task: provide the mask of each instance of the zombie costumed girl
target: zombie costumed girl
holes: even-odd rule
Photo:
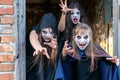
[[[73,31],[72,48],[74,50],[72,54],[69,54],[73,57],[65,57],[67,58],[63,60],[61,64],[59,61],[58,68],[60,69],[56,69],[61,72],[56,72],[59,74],[56,74],[55,80],[120,80],[120,76],[119,65],[119,59],[116,57],[115,56],[113,57],[110,56],[100,49],[100,50],[94,46],[92,36],[92,31],[89,25],[85,24],[86,23],[81,23],[76,26]],[[70,64],[72,64],[74,67],[74,72],[72,69],[72,73],[68,72],[70,73],[66,75],[66,71],[63,66],[64,66],[64,62]],[[62,53],[66,55],[66,52],[64,52]],[[65,47],[67,47],[66,43],[64,46]],[[69,66],[70,66],[69,64],[68,69],[70,69]],[[63,76],[58,76],[61,75]]]
[[[75,55],[77,60],[76,71],[77,72],[76,75],[75,80],[110,80],[108,79],[113,80],[118,80],[120,79],[119,76],[120,74],[118,74],[119,59],[117,57],[109,58],[111,57],[107,54],[106,54],[100,50],[98,48],[94,47],[92,37],[92,32],[91,27],[86,24],[82,23],[78,25],[77,25],[75,29],[74,27],[73,34],[73,39],[72,43],[73,45],[74,51],[73,55]],[[111,63],[109,60],[109,59],[113,59],[115,61]]]
[[[49,14],[44,14],[39,24],[33,27],[29,32],[27,36],[26,45],[26,80],[53,80],[56,68],[57,52],[57,43],[56,39],[57,29],[57,22],[55,18],[52,13],[47,13]],[[35,40],[36,38],[39,41],[38,45],[33,45],[32,41],[33,43]],[[31,35],[32,31],[35,31],[39,37],[35,38],[35,35]],[[35,46],[39,46],[39,50],[37,47]]]

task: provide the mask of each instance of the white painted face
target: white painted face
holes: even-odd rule
[[[46,29],[42,29],[41,32],[42,38],[43,38],[45,42],[50,42],[54,35],[52,28],[44,28]]]
[[[90,35],[88,34],[82,34],[84,35],[77,34],[74,39],[76,44],[80,50],[85,50],[88,45],[89,44],[91,39],[90,40]]]
[[[76,8],[75,9],[71,11],[71,19],[73,23],[73,24],[77,24],[80,19],[81,13],[80,15],[80,11]]]

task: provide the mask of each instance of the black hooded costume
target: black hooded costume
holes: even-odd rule
[[[53,64],[48,64],[48,59],[47,59],[45,55],[44,57],[44,64],[42,69],[40,71],[40,60],[38,60],[36,64],[32,67],[31,67],[33,63],[33,61],[35,58],[33,55],[33,53],[35,50],[32,46],[29,39],[30,33],[32,30],[35,30],[37,34],[39,33],[41,29],[46,28],[52,28],[55,33],[57,34],[57,23],[56,19],[52,13],[47,13],[49,14],[44,14],[39,24],[38,24],[32,28],[31,28],[26,37],[26,80],[53,80],[55,71],[55,68]]]

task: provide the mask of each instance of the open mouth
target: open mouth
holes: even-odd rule
[[[51,41],[51,38],[45,38],[46,43],[47,42]]]
[[[78,44],[81,46],[85,46],[87,44]]]
[[[79,20],[76,18],[73,19],[75,23],[76,22]]]

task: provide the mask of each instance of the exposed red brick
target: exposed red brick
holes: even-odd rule
[[[13,4],[13,0],[0,0],[0,4],[4,4],[9,5]]]
[[[3,72],[12,71],[14,70],[14,64],[0,64],[0,72],[1,72],[5,71]]]
[[[7,15],[8,14],[13,15],[14,13],[14,8],[0,8],[0,16],[2,14],[6,14]]]
[[[1,24],[14,24],[14,18],[10,17],[1,17]]]
[[[14,36],[0,36],[0,40],[1,38],[0,42],[3,43],[7,43],[14,42],[15,38],[14,40]]]
[[[14,80],[14,74],[13,73],[9,74],[11,73],[7,74],[0,74],[0,80]]]
[[[14,23],[14,18],[15,14],[14,13],[16,5],[15,7],[14,2],[14,0],[0,0],[0,6],[1,4],[0,11],[0,26],[1,24],[0,29],[0,34],[3,36],[0,36],[0,80],[15,80],[14,77],[15,79],[14,71],[15,73],[14,66],[15,68],[14,59],[14,54],[12,54],[14,51],[14,45],[13,45],[15,41],[15,37],[11,35],[14,33],[14,25],[13,27]],[[2,7],[2,6],[6,6],[7,7]],[[10,43],[12,42],[13,44]],[[6,16],[7,15],[9,16]],[[9,73],[10,72],[12,73]]]
[[[1,44],[0,47],[0,52],[13,52],[13,45],[5,44]]]
[[[12,54],[0,54],[0,62],[13,62],[14,60],[14,55]]]

